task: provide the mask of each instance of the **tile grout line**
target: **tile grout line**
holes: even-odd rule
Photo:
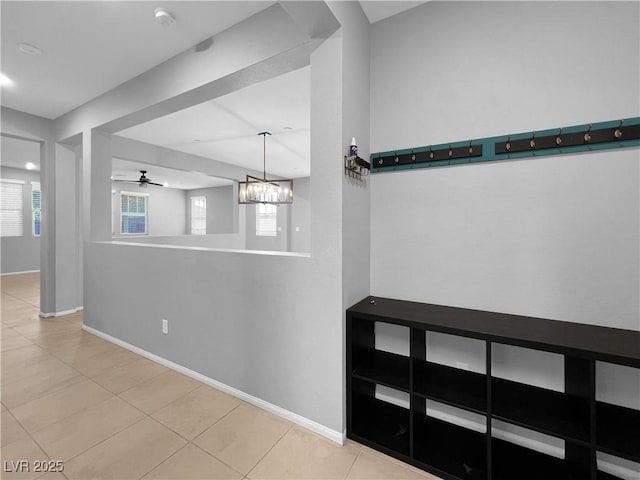
[[[69,417],[86,411],[112,399],[117,398],[141,414],[140,419],[127,425],[105,438],[65,461],[69,463],[93,448],[99,446],[126,430],[148,419],[171,432],[181,439],[187,442],[139,477],[143,477],[170,460],[191,445],[207,456],[219,462],[244,479],[249,480],[251,474],[273,450],[296,426],[285,420],[290,426],[280,435],[272,445],[253,465],[246,475],[239,472],[214,455],[195,443],[195,441],[216,425],[226,418],[243,405],[252,405],[240,399],[236,405],[206,428],[191,439],[184,436],[154,417],[160,411],[180,401],[202,387],[207,387],[218,392],[225,393],[194,378],[197,385],[180,395],[176,398],[151,413],[147,413],[120,395],[136,387],[152,381],[166,372],[160,372],[134,385],[119,393],[115,393],[95,380],[95,378],[106,373],[112,368],[119,368],[127,366],[145,357],[135,353],[137,357],[114,366],[101,369],[98,374],[87,375],[80,371],[69,362],[61,358],[35,341],[63,332],[53,332],[47,335],[37,336],[32,340],[14,329],[18,327],[6,325],[10,329],[27,340],[30,344],[23,347],[34,346],[51,357],[57,360],[78,374],[82,382],[89,380],[99,387],[109,392],[110,397],[97,403],[83,408],[46,426],[34,431],[34,436],[39,431],[53,424],[64,421]],[[30,432],[15,417],[11,409],[6,408],[9,413],[24,430],[29,438],[50,458],[46,450],[38,443]],[[354,457],[344,478],[348,478],[359,458],[363,455],[364,451],[360,448]],[[73,319],[61,317],[65,322],[64,326],[75,325]],[[65,390],[66,386],[48,393],[37,399],[44,398],[50,394]],[[85,358],[92,358],[104,353],[100,352],[89,355]],[[27,305],[32,305],[24,300],[13,297]],[[61,473],[62,478],[68,479],[67,475]],[[8,350],[16,350],[19,346]],[[183,376],[181,372],[176,372]]]
[[[246,475],[246,478],[250,478],[249,476],[251,473],[273,449],[276,445],[280,443],[280,442],[284,437],[286,435],[294,428],[294,425],[290,425],[289,427],[268,450],[253,466]]]
[[[31,433],[8,408],[7,410],[9,413],[19,425],[20,425],[31,440],[44,454],[49,460],[53,460],[52,459],[47,452],[33,436]],[[2,448],[4,449],[11,444],[10,444]],[[7,460],[5,459],[3,458],[3,460]]]
[[[148,414],[148,416],[172,432],[179,436],[185,440],[189,443],[193,443],[193,439],[194,440],[202,435],[211,428],[236,409],[240,405],[238,405],[222,417],[217,420],[203,431],[197,435],[191,440],[184,436],[180,433],[176,431],[172,428],[153,416],[154,414],[167,407],[184,397],[181,397],[161,408],[152,414]],[[194,446],[198,446],[195,443]]]
[[[32,434],[24,425],[13,413],[10,408],[3,404],[7,412],[22,429],[27,436],[50,460],[51,458],[49,454],[38,441],[34,438]],[[6,324],[5,325],[15,333],[22,336],[27,340],[28,340],[30,345],[24,345],[25,347],[30,346],[34,346],[50,356],[67,365],[67,364],[46,350],[29,338],[25,337],[20,332],[16,331],[14,326]],[[32,305],[38,309],[40,305],[34,305],[22,299],[4,291],[2,293],[18,300],[28,305]],[[50,393],[55,393],[62,390],[64,387],[51,392],[50,392],[37,399],[45,397]],[[68,477],[63,472],[58,472],[64,479],[68,480]],[[46,474],[45,472],[44,474],[36,478],[43,478]],[[3,447],[3,449],[10,445],[10,444]],[[24,405],[28,402],[21,404]],[[73,367],[71,367],[74,371]]]
[[[355,457],[348,470],[344,478],[345,480],[348,479],[351,472],[352,471],[355,464],[362,454],[363,452],[361,448],[358,450],[358,454]]]
[[[68,459],[70,461],[76,458],[85,453],[89,450],[96,447],[112,438],[127,429],[147,419],[149,419],[157,423],[168,430],[177,435],[182,439],[188,442],[182,447],[165,459],[156,465],[152,467],[149,471],[145,472],[139,479],[143,477],[163,463],[188,445],[193,444],[194,446],[200,448],[191,441],[172,429],[153,417],[151,412],[150,414],[140,409],[140,408],[121,397],[117,394],[114,394],[114,397],[116,397],[144,415],[141,419],[129,425],[128,425],[104,439],[97,443],[91,446],[79,453]],[[166,405],[160,408],[158,411],[162,409],[187,395],[204,384],[202,384],[197,387],[184,395],[177,398],[173,401]],[[130,388],[134,388],[137,386],[153,379],[146,380],[148,381],[138,383],[138,384]],[[224,464],[221,460],[214,457],[216,460],[220,461]],[[214,424],[221,420],[224,416],[223,417],[214,423]],[[239,405],[233,408],[234,411]],[[160,374],[153,377],[154,378],[160,375]],[[228,415],[229,411],[225,416]],[[231,469],[236,471],[233,468]],[[98,383],[94,381],[94,383]],[[89,379],[92,380],[94,379]],[[120,392],[123,393],[125,392]]]
[[[57,359],[78,373],[83,379],[75,383],[80,383],[88,380],[109,393],[111,397],[95,404],[80,409],[68,415],[40,428],[34,432],[34,434],[41,430],[57,423],[65,420],[74,415],[84,412],[89,409],[101,404],[113,398],[118,398],[142,413],[147,417],[151,416],[107,389],[91,378],[76,369],[62,360]],[[18,420],[8,407],[6,407],[7,409],[38,447],[48,456],[50,455],[47,452],[37,441],[32,435],[30,431]],[[134,425],[139,422],[135,422],[132,424],[128,425],[111,435],[107,438],[89,447],[85,450],[69,459],[70,460],[96,446],[121,432],[126,429]],[[33,401],[42,399],[48,396],[59,392],[76,384],[64,387],[63,387],[54,391],[25,403],[20,406],[25,405]],[[40,348],[42,348],[39,345],[33,344]]]
[[[151,468],[147,471],[138,477],[136,478],[139,480],[143,478],[158,467],[166,462],[188,446],[189,442],[186,443],[186,444],[179,448],[159,463]]]
[[[98,442],[79,453],[68,459],[64,462],[70,462],[75,459],[84,454],[90,450],[104,443],[122,432],[127,429],[130,428],[147,419],[148,417],[146,414],[145,416],[134,422],[126,426],[120,430],[110,435],[106,438]]]
[[[124,398],[119,395],[142,384],[147,383],[166,372],[161,372],[146,380],[135,385],[124,391],[117,394],[99,384],[91,377],[76,369],[72,364],[65,360],[58,357],[30,339],[27,338],[31,345],[37,347],[45,353],[51,356],[70,368],[77,373],[83,379],[76,382],[79,383],[88,380],[92,382],[99,387],[109,392],[113,396],[109,398],[90,406],[85,407],[69,415],[59,419],[52,423],[42,427],[38,431],[48,427],[56,423],[63,421],[72,416],[83,412],[89,409],[116,397],[144,415],[140,420],[124,427],[106,438],[71,457],[66,461],[70,461],[85,453],[89,450],[105,442],[125,430],[148,418],[174,433],[187,442],[184,446],[146,472],[143,476],[156,468],[185,447],[190,444],[194,445],[197,448],[202,449],[191,441],[153,417],[153,413],[148,413],[144,411]],[[205,384],[196,380],[198,384],[192,389],[186,392],[158,410],[158,411],[185,397],[202,386],[208,386]],[[25,431],[31,440],[48,456],[50,456],[42,445],[40,445],[32,435],[18,419],[10,412],[12,416]],[[245,402],[240,401],[236,406],[220,418],[205,430],[206,431],[227,416]],[[38,400],[68,388],[67,386],[48,393],[31,401]],[[143,358],[145,358],[136,354],[139,358],[126,362],[117,367],[123,366]],[[205,452],[234,471],[237,471],[216,457],[207,452]],[[101,354],[101,353],[87,356],[88,359]],[[239,471],[237,474],[242,475]]]
[[[238,408],[244,403],[247,403],[240,400],[238,404],[232,409],[217,420],[203,431],[197,435],[191,440],[190,441],[192,442],[203,435],[221,421],[228,416],[234,411]],[[214,387],[209,387],[212,388]]]
[[[89,450],[105,442],[125,430],[135,425],[148,418],[166,428],[176,434],[189,443],[191,442],[177,432],[175,432],[158,420],[152,417],[153,414],[149,414],[127,400],[121,397],[120,394],[154,379],[162,374],[168,372],[162,372],[156,375],[151,378],[137,384],[124,391],[117,394],[101,385],[92,378],[78,371],[72,366],[60,359],[58,359],[76,371],[87,380],[92,382],[112,395],[112,397],[104,400],[93,405],[83,408],[40,429],[39,430],[64,420],[73,415],[80,413],[107,401],[113,398],[117,398],[144,415],[140,420],[126,426],[110,435],[106,438],[71,457],[66,461],[70,461],[85,453]],[[163,407],[161,409],[182,398],[203,385],[199,382],[198,386],[182,395]],[[145,358],[144,357],[137,355],[141,358]],[[156,468],[159,464],[153,467]],[[45,396],[39,398],[47,397]]]
[[[235,472],[243,478],[247,478],[245,477],[247,476],[238,471],[230,465],[225,462],[217,457],[213,454],[207,451],[198,445],[192,442],[188,442],[199,450],[203,452],[207,455],[213,458],[230,469],[234,472]]]

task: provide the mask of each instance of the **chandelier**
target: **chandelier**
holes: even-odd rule
[[[272,135],[268,132],[262,132],[257,135],[263,136],[263,178],[246,175],[246,181],[239,181],[238,198],[238,204],[291,204],[293,201],[293,179],[266,179],[266,135]]]

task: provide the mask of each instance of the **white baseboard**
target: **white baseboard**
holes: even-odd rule
[[[86,325],[81,326],[86,331],[114,344],[118,345],[164,366],[183,374],[271,413],[275,415],[288,420],[320,435],[340,445],[344,444],[345,435],[341,432],[333,430],[312,420],[265,401],[259,398],[220,382],[195,371],[123,341]]]
[[[41,312],[40,311],[39,316],[44,318],[59,317],[69,315],[83,310],[83,306],[80,306],[73,309],[57,312],[53,312],[47,313]]]
[[[40,273],[40,270],[32,270],[28,271],[12,272],[4,273],[0,274],[0,276],[8,276],[25,274],[36,273]]]

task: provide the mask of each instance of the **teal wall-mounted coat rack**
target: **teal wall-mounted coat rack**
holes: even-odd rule
[[[568,154],[609,149],[636,147],[640,146],[640,116],[626,119],[552,129],[542,131],[522,133],[413,148],[371,154],[371,173],[476,163],[492,161],[509,160],[531,157]]]

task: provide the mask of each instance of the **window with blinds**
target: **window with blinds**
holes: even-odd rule
[[[256,204],[256,236],[277,236],[277,206],[272,204]]]
[[[41,233],[41,194],[40,183],[36,182],[31,183],[32,190],[31,194],[32,208],[32,235],[38,237]]]
[[[6,179],[0,179],[0,236],[5,237],[18,237],[23,236],[24,198],[24,182]]]
[[[120,193],[120,234],[147,234],[147,221],[148,199],[148,195],[124,192]]]
[[[193,196],[191,199],[191,235],[206,235],[206,196]]]

